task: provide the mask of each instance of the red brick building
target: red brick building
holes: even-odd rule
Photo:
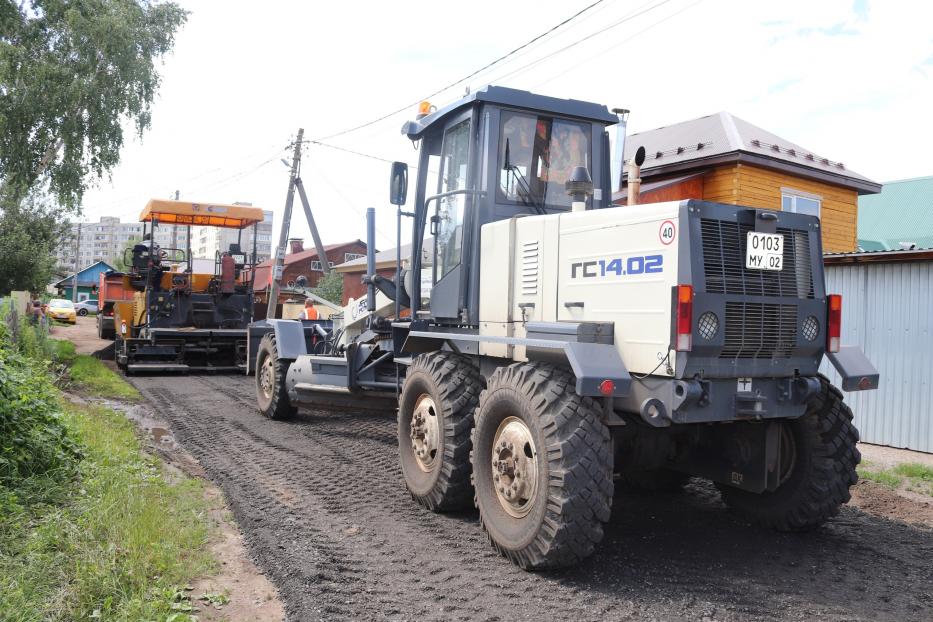
[[[297,280],[299,276],[304,276],[308,287],[315,287],[324,273],[317,251],[313,248],[306,250],[301,239],[290,239],[289,244],[289,251],[284,260],[284,270],[281,285],[286,288]],[[325,245],[324,249],[331,267],[357,259],[362,258],[365,266],[366,243],[358,239],[352,241]],[[263,300],[270,282],[273,260],[260,263],[256,268],[255,291],[256,296]]]
[[[366,293],[367,288],[362,282],[362,278],[366,273],[366,260],[365,256],[336,266],[335,270],[343,275],[343,305],[348,304],[350,298],[358,299]],[[393,248],[381,252],[377,252],[375,258],[376,273],[390,279],[394,279],[396,274],[396,261],[397,249]],[[423,244],[422,268],[429,268],[432,264],[428,250],[433,248],[433,239],[428,235]],[[411,244],[405,244],[400,248],[403,265],[407,265],[411,251]]]

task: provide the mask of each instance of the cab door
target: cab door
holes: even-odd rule
[[[431,219],[431,231],[434,237],[433,286],[431,293],[431,313],[436,318],[459,319],[467,268],[463,252],[468,244],[468,223],[472,198],[468,191],[470,182],[470,164],[472,160],[472,118],[469,113],[450,122],[445,130],[441,149],[439,178],[434,210]]]

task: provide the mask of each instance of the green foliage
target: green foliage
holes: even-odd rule
[[[43,332],[26,325],[20,331],[20,350],[15,347],[4,322],[0,322],[0,495],[11,494],[21,480],[51,474],[70,475],[80,454],[79,447],[65,427],[58,403],[58,395],[49,375],[46,363],[31,357],[43,352],[47,342],[35,336]],[[35,339],[24,346],[24,341]]]
[[[138,236],[134,236],[129,239],[116,257],[114,262],[114,266],[117,271],[124,272],[128,272],[132,266],[124,261],[124,257],[131,254],[126,253],[127,250],[132,251],[133,247],[141,242],[142,238]]]
[[[898,465],[894,468],[894,472],[904,477],[920,479],[926,481],[933,482],[933,467],[928,466],[917,463],[903,463]]]
[[[928,466],[917,463],[900,463],[892,468],[884,469],[875,468],[871,463],[865,462],[857,469],[860,478],[878,483],[894,490],[901,488],[916,492],[933,496],[933,467]]]
[[[140,399],[140,395],[137,390],[130,385],[111,369],[107,367],[98,359],[88,355],[77,355],[72,361],[69,371],[71,380],[97,397],[112,398],[133,401]]]
[[[317,286],[312,289],[313,293],[337,305],[342,305],[343,289],[343,279],[341,274],[333,270],[330,273],[323,275],[318,282]]]
[[[176,32],[188,14],[173,2],[156,3],[145,0],[38,0],[16,3],[6,0],[0,2],[0,116],[0,177],[3,183],[3,195],[17,202],[40,183],[46,186],[64,207],[76,210],[90,177],[101,178],[118,163],[125,121],[132,121],[139,136],[150,126],[150,108],[161,81],[155,63],[172,49]]]
[[[179,586],[211,570],[213,564],[205,548],[212,528],[200,482],[174,474],[169,482],[156,460],[143,454],[131,423],[123,416],[104,407],[67,405],[64,419],[70,431],[86,446],[86,455],[80,464],[79,483],[57,488],[43,503],[21,504],[13,510],[12,519],[0,523],[0,616],[9,621],[63,621],[97,619],[121,621],[166,620],[186,607],[190,600]]]
[[[49,339],[49,348],[51,353],[51,357],[54,362],[66,365],[70,365],[77,357],[75,345],[71,341],[55,339]]]
[[[66,233],[66,225],[60,222],[55,209],[47,199],[33,195],[18,203],[8,200],[0,204],[0,292],[8,292],[13,290],[44,291],[46,286],[52,279],[55,261],[54,252]]]

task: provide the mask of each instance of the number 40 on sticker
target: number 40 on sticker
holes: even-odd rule
[[[659,238],[661,243],[665,245],[670,245],[674,240],[676,236],[676,224],[670,220],[666,220],[659,226]]]

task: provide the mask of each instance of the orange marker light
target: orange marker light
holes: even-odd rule
[[[418,111],[418,116],[426,116],[431,113],[432,106],[429,101],[423,101],[419,104]]]
[[[827,296],[828,315],[827,326],[827,350],[834,353],[840,351],[841,331],[842,298],[840,295],[832,294]]]
[[[693,288],[689,285],[677,285],[677,292],[676,321],[676,338],[675,349],[678,351],[690,351],[692,348],[692,330]]]

